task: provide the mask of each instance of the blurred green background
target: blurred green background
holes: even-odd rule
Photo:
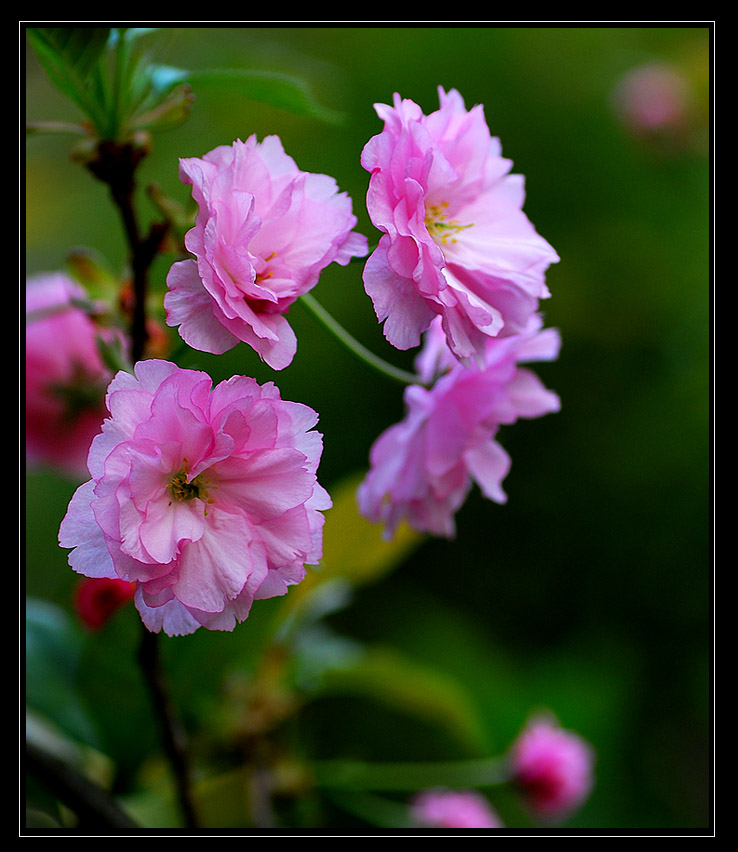
[[[381,696],[328,690],[306,702],[299,713],[298,747],[318,759],[427,760],[504,752],[532,710],[543,706],[592,743],[598,754],[597,785],[589,802],[566,826],[584,829],[701,829],[711,822],[711,761],[710,316],[709,28],[705,27],[304,27],[168,28],[150,41],[160,62],[191,69],[248,67],[289,72],[308,81],[320,103],[344,114],[345,123],[332,125],[215,91],[197,92],[187,123],[155,136],[152,153],[140,170],[141,185],[153,180],[183,205],[191,195],[177,180],[177,157],[199,156],[237,138],[277,134],[302,170],[328,173],[352,196],[360,231],[377,241],[363,203],[369,177],[358,163],[362,146],[382,128],[372,104],[391,102],[394,91],[417,102],[427,114],[438,107],[437,86],[459,89],[468,108],[482,102],[492,134],[527,182],[526,214],[562,258],[547,274],[552,298],[543,304],[547,324],[562,330],[561,359],[536,369],[563,400],[561,413],[502,430],[500,440],[513,458],[504,508],[473,494],[459,514],[456,542],[427,541],[396,569],[356,590],[350,601],[324,621],[336,636],[393,651],[452,680],[480,718],[484,746],[460,745],[444,725],[422,720]],[[330,489],[346,475],[365,470],[371,441],[402,415],[401,388],[352,360],[298,304],[289,315],[298,337],[297,359],[283,374],[272,374],[243,344],[220,358],[189,352],[180,365],[208,370],[216,382],[238,372],[277,382],[284,396],[316,408],[325,440],[321,480]],[[118,271],[126,264],[121,229],[103,187],[69,158],[70,137],[50,135],[27,140],[27,274],[61,268],[70,247],[93,247]],[[94,641],[80,633],[74,701],[102,751],[119,761],[116,784],[123,791],[139,783],[153,744],[132,658],[137,627],[135,613],[123,612]],[[269,600],[232,634],[199,634],[164,643],[177,694],[194,729],[214,712],[236,651],[247,659]],[[48,470],[27,475],[27,594],[70,611],[75,579],[56,543],[57,528],[76,484]],[[649,62],[666,64],[680,72],[688,89],[686,127],[648,135],[632,132],[615,108],[615,91],[626,73]],[[410,366],[412,354],[395,352],[384,340],[361,282],[360,267],[327,269],[314,293],[361,341],[401,366]],[[29,48],[26,73],[28,120],[68,120],[77,114],[45,78]],[[488,791],[509,825],[527,825],[509,794]],[[322,805],[335,826],[355,824],[338,806]],[[154,267],[153,287],[162,293],[171,256]],[[80,735],[81,721],[66,724]]]

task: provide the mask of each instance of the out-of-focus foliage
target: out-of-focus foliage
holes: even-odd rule
[[[710,823],[710,720],[711,580],[709,446],[710,270],[709,31],[708,27],[308,27],[165,28],[147,36],[162,67],[191,70],[193,102],[186,121],[155,135],[139,178],[187,209],[190,195],[177,179],[177,161],[251,135],[278,134],[301,169],[331,174],[352,197],[361,232],[376,241],[363,204],[368,178],[358,162],[362,147],[382,127],[372,107],[399,92],[430,111],[437,107],[436,86],[459,89],[468,107],[482,102],[493,135],[526,179],[526,214],[562,258],[547,274],[552,297],[544,306],[547,325],[562,330],[561,359],[537,370],[562,399],[561,413],[500,432],[500,441],[513,458],[504,508],[473,495],[459,514],[455,543],[403,537],[387,544],[355,514],[349,486],[366,466],[371,441],[402,414],[401,389],[350,358],[298,303],[290,313],[299,348],[292,366],[276,377],[243,345],[219,358],[186,350],[179,364],[208,370],[216,383],[238,372],[278,383],[283,396],[317,409],[325,443],[321,477],[336,505],[326,514],[326,562],[284,598],[255,603],[249,619],[231,634],[207,633],[163,641],[163,658],[195,752],[200,803],[209,826],[246,827],[258,785],[245,766],[258,733],[283,826],[360,830],[406,800],[403,792],[346,792],[316,784],[313,761],[463,761],[503,753],[533,710],[546,707],[593,745],[598,755],[595,793],[566,827],[592,829],[703,829]],[[27,686],[34,734],[75,749],[78,763],[115,789],[132,814],[152,827],[176,825],[177,815],[135,659],[140,625],[135,610],[124,609],[94,636],[73,621],[72,594],[76,580],[56,542],[57,528],[76,485],[51,471],[31,471],[26,485]],[[27,141],[27,273],[64,268],[72,248],[95,250],[106,268],[125,274],[124,239],[103,187],[71,160],[68,136],[34,135]],[[619,85],[630,70],[655,63],[675,69],[685,83],[684,122],[639,134],[622,117]],[[359,266],[326,270],[314,294],[363,342],[402,367],[413,354],[388,351],[362,285]],[[197,87],[197,72],[236,68],[265,81],[273,74],[300,81],[325,111],[346,117],[341,124],[210,86]],[[28,121],[81,120],[28,49],[26,105]],[[511,791],[485,789],[507,826],[532,825]],[[152,304],[160,303],[173,253],[157,260],[152,272]],[[31,803],[52,813],[42,792],[30,787]],[[157,208],[144,198],[141,217],[154,217]]]

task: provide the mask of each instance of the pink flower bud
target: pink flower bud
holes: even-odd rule
[[[565,819],[581,806],[590,793],[593,785],[592,769],[594,761],[594,754],[590,746],[576,734],[562,729],[554,720],[544,717],[537,717],[528,724],[514,744],[511,751],[511,762],[514,781],[522,792],[529,808],[536,817],[549,821],[559,821]]]
[[[410,810],[412,822],[420,827],[433,828],[501,828],[502,824],[498,816],[484,797],[475,791],[462,790],[429,789],[418,794],[411,802]]]

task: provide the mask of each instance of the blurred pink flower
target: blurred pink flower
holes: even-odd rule
[[[366,238],[352,230],[357,223],[347,193],[339,193],[334,179],[328,176],[300,171],[274,135],[258,143],[253,135],[245,142],[238,140],[230,146],[219,146],[202,158],[180,159],[180,180],[191,185],[198,210],[195,227],[186,234],[185,245],[197,258],[174,263],[167,278],[169,290],[164,300],[169,326],[178,326],[181,337],[194,349],[220,354],[242,341],[248,344],[275,370],[289,366],[296,350],[296,336],[284,315],[295,300],[314,287],[323,269],[334,261],[345,266],[352,257],[367,254]]]
[[[642,65],[632,69],[620,79],[614,91],[613,97],[615,107],[625,125],[631,130],[640,134],[649,134],[683,129],[687,122],[691,106],[691,94],[686,78],[675,68],[666,64],[654,62]]]
[[[92,444],[88,461],[91,479],[76,490],[60,529],[60,546],[73,549],[68,558],[73,570],[90,577],[120,578],[137,584],[135,602],[148,629],[174,635],[191,633],[200,626],[228,631],[247,617],[253,600],[280,595],[303,578],[306,564],[316,564],[321,557],[323,514],[331,504],[328,494],[317,482],[316,472],[322,451],[322,435],[312,430],[318,415],[305,405],[284,401],[272,382],[259,386],[255,380],[238,375],[214,387],[207,373],[182,369],[164,360],[139,361],[133,375],[120,371],[110,384],[106,400],[110,415]]]
[[[590,794],[593,784],[594,753],[589,744],[576,734],[562,729],[554,720],[544,717],[532,719],[512,746],[510,757],[513,779],[523,794],[530,810],[538,818],[549,821],[559,821],[568,817],[581,806]]]
[[[84,624],[92,630],[97,630],[104,626],[116,611],[133,599],[135,591],[135,584],[120,579],[104,578],[84,578],[75,589],[74,602],[75,610]]]
[[[499,828],[503,827],[499,817],[485,798],[474,790],[464,790],[429,789],[420,793],[411,801],[410,810],[411,821],[419,827],[436,828]]]
[[[112,373],[102,364],[95,337],[101,332],[94,322],[74,301],[87,299],[82,287],[62,273],[48,273],[32,277],[26,284],[26,458],[30,465],[48,463],[78,479],[85,479],[87,454],[92,440],[99,430],[105,415],[104,394]]]
[[[419,345],[421,334],[439,314],[451,349],[459,359],[480,359],[488,337],[506,336],[522,331],[531,315],[538,310],[539,300],[550,295],[545,283],[545,270],[559,258],[549,244],[538,235],[523,211],[524,179],[519,175],[508,175],[512,162],[502,158],[499,140],[491,136],[480,104],[468,112],[458,91],[439,89],[440,109],[426,117],[414,102],[394,96],[394,106],[374,105],[384,124],[383,132],[369,140],[362,153],[362,166],[371,173],[367,201],[369,216],[383,235],[365,267],[364,282],[388,341],[401,350]]]
[[[534,373],[518,366],[519,362],[556,359],[561,341],[556,329],[541,330],[541,320],[535,315],[524,333],[506,338],[488,338],[485,349],[486,367],[465,367],[453,357],[446,346],[439,318],[434,321],[416,363],[424,380],[440,373],[440,378],[429,388],[411,384],[405,391],[406,417],[380,435],[370,450],[370,470],[358,490],[359,509],[366,518],[385,525],[385,535],[390,536],[403,519],[416,530],[450,538],[455,534],[454,516],[476,481],[485,497],[502,504],[507,500],[501,484],[509,469],[511,460],[495,439],[499,425],[513,423],[519,418],[535,418],[560,409],[559,396],[545,388]]]

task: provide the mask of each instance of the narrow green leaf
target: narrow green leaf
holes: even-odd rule
[[[214,69],[198,71],[188,71],[160,66],[162,74],[168,74],[168,82],[170,86],[173,80],[190,83],[196,89],[210,89],[235,93],[244,97],[299,115],[304,115],[334,124],[341,123],[345,119],[341,113],[325,107],[318,103],[309,86],[305,81],[283,73],[252,69]]]
[[[100,105],[87,89],[90,72],[95,68],[104,48],[108,30],[89,28],[94,34],[81,37],[71,36],[68,28],[27,28],[27,36],[41,64],[52,83],[64,94],[69,97],[96,126],[101,126],[103,117]]]
[[[120,41],[133,42],[141,37],[160,30],[162,28],[154,27],[118,27],[110,29],[109,45],[113,47],[117,46]]]
[[[110,28],[85,27],[73,28],[41,27],[43,28],[28,28],[28,34],[34,44],[43,43],[46,52],[55,54],[59,63],[64,64],[80,78],[84,79],[98,61],[106,47],[110,33]]]

